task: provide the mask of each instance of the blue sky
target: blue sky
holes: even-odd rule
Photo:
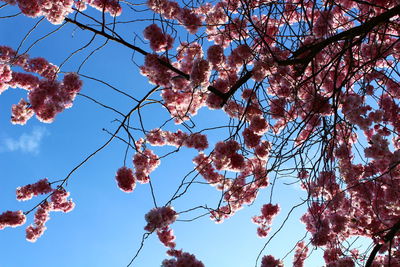
[[[126,266],[139,247],[145,224],[144,214],[153,207],[149,185],[138,185],[133,193],[127,194],[119,190],[114,179],[116,170],[123,165],[126,146],[121,142],[116,140],[73,174],[66,188],[77,206],[69,214],[51,213],[45,234],[35,243],[28,243],[24,238],[25,227],[33,222],[33,214],[29,214],[26,226],[13,229],[8,228],[0,232],[1,267],[94,266]],[[26,202],[18,202],[15,198],[16,187],[35,182],[46,177],[51,181],[62,179],[87,156],[103,144],[110,137],[102,128],[112,131],[119,125],[112,120],[121,118],[116,114],[102,108],[82,97],[77,97],[73,107],[58,115],[54,123],[44,124],[33,118],[24,126],[13,125],[9,122],[11,105],[18,102],[21,97],[26,98],[26,92],[18,89],[9,89],[0,96],[0,212],[8,210],[28,210],[41,201],[41,196]],[[232,218],[221,224],[215,224],[206,216],[190,223],[177,221],[172,226],[177,237],[177,247],[194,254],[208,267],[227,266],[247,267],[255,265],[255,260],[266,240],[256,236],[256,225],[251,222],[251,216],[258,215],[261,206],[269,201],[270,187],[261,192],[257,201],[251,206],[240,211]],[[132,61],[132,51],[110,42],[106,47],[96,53],[82,69],[81,73],[101,79],[138,98],[152,88],[140,74]],[[193,167],[191,160],[196,155],[194,150],[184,149],[181,152],[163,160],[160,167],[151,175],[159,206],[165,203],[172,195],[182,179]],[[60,31],[35,45],[28,53],[33,57],[44,57],[58,66],[70,53],[90,40],[91,35],[68,24]],[[298,219],[305,209],[299,208],[263,253],[282,258],[306,232]],[[277,181],[272,203],[281,203],[281,212],[275,219],[271,234],[277,229],[291,207],[299,202],[305,195],[297,185],[283,186],[291,179]],[[0,45],[7,45],[16,48],[24,35],[38,20],[20,16],[16,18],[0,20]],[[133,101],[116,93],[101,84],[85,79],[82,92],[106,104],[116,107],[126,113],[133,105]],[[210,186],[194,185],[186,196],[172,204],[178,212],[199,205],[209,204],[215,206],[220,193]],[[143,249],[132,267],[160,266],[166,250],[153,234],[146,242]],[[212,112],[202,109],[195,120],[198,129],[226,124],[228,118],[220,112]],[[156,127],[168,118],[167,112],[159,107],[148,106],[141,112],[147,130]],[[86,55],[105,41],[99,37],[87,50],[68,61],[63,67],[63,71],[75,71]],[[22,51],[41,36],[57,27],[44,21],[22,47]],[[146,23],[138,23],[133,27],[121,27],[121,31],[128,41],[134,41],[134,31],[139,34]],[[211,143],[225,139],[229,133],[215,130],[209,137]],[[321,262],[311,258],[308,266],[320,266]],[[11,14],[14,9],[0,9],[0,14]],[[197,214],[192,212],[191,216],[183,215],[179,219],[191,219]],[[132,153],[128,153],[127,165],[131,167]],[[143,57],[135,56],[135,61],[140,65]],[[170,123],[170,129],[185,129]],[[173,150],[173,148],[155,149],[156,152]],[[137,126],[137,118],[135,114],[131,122]],[[285,260],[291,264],[292,255]]]

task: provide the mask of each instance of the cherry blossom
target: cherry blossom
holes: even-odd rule
[[[168,206],[166,207],[154,208],[145,215],[145,217],[147,224],[144,229],[147,231],[162,230],[166,227],[173,223],[174,223],[177,218],[177,214],[173,209],[172,207]]]
[[[18,200],[28,200],[32,198],[33,196],[37,196],[41,194],[45,194],[49,193],[53,191],[50,184],[46,178],[42,179],[37,182],[33,184],[29,184],[21,187],[18,187],[16,191],[17,199]]]
[[[124,166],[124,167],[119,168],[116,175],[116,179],[118,186],[122,191],[127,192],[132,192],[134,189],[136,185],[135,177],[134,177],[132,169],[128,168]]]
[[[0,214],[0,230],[1,230],[7,227],[17,227],[24,224],[26,221],[26,217],[23,213],[22,211],[7,211]]]
[[[356,266],[367,262],[368,267],[399,264],[399,230],[400,122],[398,61],[400,57],[399,1],[350,1],[340,0],[328,3],[315,1],[275,2],[264,0],[245,1],[187,2],[168,0],[146,0],[142,11],[135,4],[113,0],[30,0],[2,0],[31,18],[43,17],[52,24],[73,24],[77,31],[88,32],[133,52],[132,57],[143,79],[156,86],[143,98],[134,92],[117,91],[138,104],[127,113],[102,105],[124,117],[112,138],[126,143],[125,158],[132,157],[132,165],[119,168],[115,177],[118,187],[125,192],[133,192],[137,182],[145,184],[154,178],[153,173],[165,158],[185,150],[192,152],[193,172],[184,177],[177,193],[182,198],[189,197],[196,185],[205,185],[220,197],[217,207],[206,207],[207,214],[214,222],[221,223],[257,200],[259,193],[272,183],[270,200],[279,204],[263,204],[260,215],[252,217],[260,237],[267,236],[280,209],[281,196],[275,190],[281,178],[291,179],[303,189],[305,213],[299,218],[308,232],[309,239],[297,243],[293,251],[293,266],[304,266],[309,250],[306,243],[324,250],[325,266]],[[72,106],[83,85],[79,74],[63,69],[69,64],[55,65],[42,56],[34,57],[22,52],[23,41],[18,49],[0,45],[0,95],[12,95],[17,88],[27,95],[11,107],[11,123],[23,125],[34,115],[42,122],[52,123],[57,115]],[[33,242],[43,234],[51,211],[70,212],[74,206],[68,192],[62,188],[68,177],[54,190],[46,179],[17,188],[17,200],[26,200],[39,196],[44,198],[36,208],[34,223],[26,228],[27,239]],[[164,207],[156,207],[145,214],[147,234],[156,234],[172,259],[163,260],[163,266],[204,266],[194,255],[176,249],[174,232],[170,226],[176,221],[178,214],[170,205],[178,198],[175,194]],[[26,219],[22,211],[7,211],[0,215],[0,229],[22,225]],[[137,22],[145,23],[144,31],[130,37],[118,27]],[[372,249],[362,251],[349,242],[358,237],[370,239]],[[261,266],[283,266],[283,262],[270,255],[261,258]],[[153,121],[143,121],[143,112],[154,105],[159,105]],[[217,118],[222,125],[207,125],[209,117],[201,119],[203,114]],[[116,20],[123,11],[134,20]],[[87,5],[101,12],[86,12]]]

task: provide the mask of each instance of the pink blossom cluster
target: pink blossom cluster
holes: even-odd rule
[[[18,187],[16,191],[17,199],[18,200],[28,200],[32,198],[33,196],[37,196],[41,194],[45,194],[49,193],[53,191],[50,184],[47,179],[48,178],[44,178],[33,184],[29,184],[21,187]]]
[[[272,223],[273,218],[278,214],[279,210],[280,210],[278,205],[266,204],[262,207],[261,211],[261,215],[259,216],[254,216],[253,218],[253,222],[260,226],[257,228],[257,232],[258,236],[263,238],[267,236],[270,229],[270,226]]]
[[[196,166],[196,170],[200,173],[207,182],[212,185],[223,184],[224,179],[223,175],[219,174],[216,170],[212,163],[212,159],[211,157],[207,157],[204,153],[200,152],[193,160],[193,162]]]
[[[237,171],[241,170],[244,166],[245,162],[244,156],[236,152],[241,148],[238,142],[234,140],[230,140],[225,142],[219,142],[215,145],[214,152],[212,157],[214,166],[218,170],[230,170]]]
[[[307,257],[308,249],[304,241],[303,241],[296,243],[296,248],[293,260],[293,267],[302,267],[304,266],[304,262]]]
[[[207,58],[208,60],[211,64],[213,69],[218,70],[222,64],[225,60],[224,51],[223,47],[219,45],[213,45],[209,47],[207,51]]]
[[[42,1],[36,0],[31,1],[23,0],[17,0],[10,3],[13,4],[17,4],[23,14],[29,17],[33,17],[45,16],[47,20],[53,24],[61,24],[66,16],[73,12],[72,7],[74,3],[74,0],[60,1],[61,0],[55,1],[51,1],[47,0]]]
[[[284,266],[282,261],[278,259],[276,259],[271,255],[267,255],[262,258],[261,267],[282,267]]]
[[[185,146],[189,148],[194,148],[200,151],[204,150],[208,148],[208,143],[207,136],[199,133],[186,134],[180,130],[176,132],[164,131],[160,129],[152,129],[146,136],[147,142],[154,146],[161,146],[168,145],[178,147]]]
[[[308,192],[314,197],[322,197],[326,200],[330,200],[339,192],[340,188],[336,181],[336,176],[334,172],[328,171],[324,171],[320,172],[318,177],[312,182],[309,185]]]
[[[5,46],[0,46],[0,60],[2,68],[2,73],[0,82],[4,85],[3,86],[19,87],[23,89],[29,90],[37,87],[38,82],[38,78],[30,74],[16,72],[12,72],[10,68],[12,66],[17,66],[21,67],[24,71],[38,74],[42,77],[51,80],[57,78],[58,67],[50,63],[45,59],[40,57],[36,58],[30,58],[28,54],[18,55],[16,51],[9,47]]]
[[[176,62],[173,63],[175,67],[179,68],[182,71],[189,74],[192,71],[194,62],[202,59],[204,55],[202,46],[200,43],[196,42],[186,43],[188,42],[183,42],[178,46],[177,51]],[[175,89],[183,89],[183,87],[176,87],[175,85]]]
[[[164,104],[171,116],[173,117],[176,124],[180,124],[187,120],[191,117],[196,115],[199,109],[205,105],[206,95],[199,90],[193,92],[192,88],[188,85],[183,89],[174,89],[166,88],[162,90],[162,97],[164,101]],[[176,85],[174,83],[174,88]]]
[[[13,104],[12,106],[12,110],[11,114],[12,114],[11,118],[11,122],[14,124],[18,124],[23,125],[34,115],[34,111],[33,110],[30,106],[28,102],[27,102],[23,99],[21,99],[18,104]]]
[[[170,35],[163,32],[161,28],[159,28],[157,24],[151,24],[145,28],[143,32],[144,38],[150,41],[150,46],[153,51],[158,52],[169,50],[172,48],[174,40]]]
[[[43,235],[43,234],[47,228],[44,224],[50,219],[49,214],[51,210],[51,205],[47,202],[45,202],[39,206],[35,214],[34,219],[34,224],[29,225],[26,229],[26,239],[31,242],[36,242],[36,241],[39,237]]]
[[[133,174],[133,170],[124,166],[118,169],[116,175],[116,179],[118,186],[122,191],[127,192],[132,192],[134,189],[136,185],[136,180]]]
[[[137,152],[134,156],[133,159],[133,164],[135,168],[135,170],[134,177],[141,183],[148,183],[150,180],[149,174],[155,170],[158,166],[161,163],[159,159],[151,150],[147,149],[146,150]]]
[[[163,227],[165,228],[159,229],[157,231],[157,235],[162,244],[167,247],[172,249],[175,248],[176,245],[174,241],[175,239],[175,237],[172,229],[168,227]]]
[[[245,145],[249,148],[254,148],[258,146],[261,140],[261,136],[257,134],[249,128],[247,128],[243,130],[242,134],[244,139]]]
[[[0,64],[0,94],[5,91],[8,87],[7,83],[12,79],[12,72],[9,65],[4,64]]]
[[[178,250],[172,249],[167,252],[170,256],[172,256],[176,258],[174,259],[165,259],[162,263],[162,267],[204,267],[204,265],[201,261],[197,260],[195,256],[192,254]]]
[[[364,101],[365,101],[362,97],[362,96],[354,94],[348,94],[343,98],[342,111],[346,117],[346,118],[349,122],[354,124],[360,126],[360,128],[364,130],[368,129],[373,121],[370,118],[366,117],[366,112],[372,109],[369,105],[364,105]]]
[[[67,16],[73,12],[73,6],[82,11],[86,9],[86,4],[87,4],[103,12],[108,12],[112,16],[118,16],[122,13],[122,9],[118,1],[114,0],[84,0],[80,1],[66,0],[58,0],[54,1],[46,0],[35,0],[31,1],[23,0],[7,0],[6,2],[13,5],[17,4],[22,13],[27,16],[33,18],[43,16],[52,24],[62,24]]]
[[[169,88],[172,76],[171,70],[159,62],[162,61],[168,62],[168,60],[155,54],[147,54],[145,57],[145,62],[144,66],[141,66],[140,69],[141,74],[149,78],[149,82],[153,84],[162,86],[167,87]]]
[[[71,200],[66,199],[69,197],[70,193],[63,189],[55,189],[51,196],[51,203],[50,201],[52,211],[61,211],[65,213],[70,212],[75,206],[74,202],[70,199]]]
[[[39,120],[49,123],[53,121],[58,113],[62,112],[63,110],[72,106],[73,101],[80,90],[82,86],[82,82],[77,74],[73,73],[69,73],[65,75],[62,83],[54,80],[41,80],[38,87],[30,91],[28,95],[31,106]]]
[[[67,199],[69,196],[69,192],[67,192],[63,189],[55,189],[51,196],[51,201],[49,202],[46,201],[39,206],[35,214],[34,219],[34,224],[29,225],[26,229],[26,239],[31,242],[35,242],[39,237],[43,235],[44,231],[47,229],[45,223],[50,219],[49,214],[52,211],[61,211],[65,213],[69,212],[73,209],[75,205],[73,201]]]
[[[240,45],[233,50],[231,54],[228,58],[229,65],[233,67],[239,67],[243,65],[243,64],[247,64],[252,60],[253,56],[251,49],[248,45],[242,44],[244,45]]]
[[[12,110],[12,122],[15,124],[24,124],[32,117],[33,112],[37,115],[38,119],[44,122],[52,122],[57,114],[72,106],[73,101],[80,90],[82,86],[82,82],[77,74],[73,73],[65,74],[62,83],[55,80],[57,77],[58,67],[50,63],[45,58],[31,58],[27,55],[17,55],[16,51],[8,47],[0,46],[0,59],[7,65],[2,65],[0,79],[0,87],[3,91],[9,87],[17,87],[28,90],[29,103],[22,99],[17,105],[13,105]],[[36,75],[28,73],[12,72],[9,66],[18,66],[27,72],[35,73],[44,78],[40,80]],[[8,73],[6,78],[4,73]]]
[[[207,60],[203,59],[199,59],[194,61],[190,76],[191,81],[194,86],[200,86],[204,87],[208,86],[211,73],[211,67]]]
[[[196,33],[198,29],[201,25],[201,20],[199,16],[192,10],[187,8],[181,8],[178,3],[174,1],[164,0],[147,0],[147,4],[151,10],[162,15],[168,19],[176,19],[180,23],[192,34]]]
[[[240,147],[236,141],[230,140],[231,141],[217,143],[213,153],[209,157],[201,153],[193,159],[193,163],[196,165],[196,169],[209,184],[215,186],[217,190],[224,191],[224,201],[228,204],[215,210],[211,211],[211,219],[218,223],[232,216],[246,204],[250,204],[256,199],[259,189],[268,186],[268,180],[266,166],[266,161],[259,158],[252,158],[246,159],[240,154],[236,152]],[[240,173],[234,180],[226,178],[218,172],[219,168]],[[251,181],[246,179],[252,177]]]
[[[7,211],[0,214],[0,230],[1,230],[7,227],[17,227],[23,225],[26,221],[26,217],[23,213],[22,211]]]
[[[178,216],[176,212],[172,207],[168,206],[163,206],[165,207],[154,208],[148,212],[145,216],[145,221],[146,219],[147,224],[144,229],[147,231],[151,232],[157,230],[163,230],[163,228],[167,227],[171,224],[174,223]]]

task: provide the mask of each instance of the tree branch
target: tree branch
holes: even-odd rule
[[[383,238],[384,243],[390,242],[394,238],[396,234],[400,229],[400,221],[398,221]],[[365,265],[365,267],[371,267],[376,255],[379,251],[383,245],[384,244],[376,244],[369,257]]]

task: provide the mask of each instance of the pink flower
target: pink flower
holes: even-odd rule
[[[45,178],[33,184],[29,184],[25,186],[21,187],[18,187],[16,191],[17,199],[18,200],[28,200],[32,198],[33,196],[37,196],[41,194],[46,194],[52,192],[53,190],[47,179],[48,178]]]
[[[73,209],[75,205],[73,201],[72,203],[72,200],[67,200],[67,199],[69,196],[71,194],[63,189],[58,189],[56,190],[55,190],[51,197],[52,210],[55,211],[61,211],[65,213],[69,212]]]
[[[124,166],[124,167],[119,168],[116,175],[116,179],[118,186],[122,191],[127,192],[132,192],[134,189],[136,185],[136,181],[133,175],[133,173],[132,169],[128,168]]]
[[[176,245],[175,242],[173,242],[175,239],[175,237],[173,233],[173,230],[168,227],[165,227],[160,230],[157,231],[157,235],[160,241],[167,247],[171,248],[175,248]]]
[[[172,249],[168,251],[168,254],[176,258],[174,259],[164,260],[162,263],[162,267],[204,267],[204,265],[201,261],[197,260],[195,256],[186,252],[182,252],[181,250],[176,250]]]
[[[137,180],[141,183],[148,183],[150,179],[149,174],[155,170],[158,166],[160,162],[159,158],[152,152],[154,151],[147,149],[142,152],[139,152],[134,155],[133,159],[133,163],[135,167],[135,176]]]
[[[270,229],[270,227],[269,227],[272,223],[273,218],[276,216],[279,211],[280,210],[278,205],[266,204],[262,207],[261,211],[261,215],[253,217],[253,222],[259,225],[258,229],[257,230],[259,237],[266,237]]]
[[[147,224],[144,229],[150,232],[156,230],[161,230],[166,227],[173,223],[174,223],[177,218],[177,213],[174,211],[172,207],[169,206],[165,207],[155,208],[151,210],[145,215],[145,219],[147,223]]]
[[[242,133],[243,137],[244,137],[244,141],[247,147],[251,148],[255,148],[260,142],[261,136],[258,135],[253,132],[250,128],[246,128]]]
[[[284,266],[281,260],[276,260],[273,256],[269,255],[266,256],[265,255],[262,259],[261,267],[282,267]]]
[[[51,204],[47,202],[44,202],[44,203],[40,205],[35,214],[34,223],[35,224],[32,224],[26,228],[26,239],[30,242],[36,242],[36,241],[39,237],[43,235],[44,231],[48,228],[45,227],[45,223],[50,219],[49,214],[52,208]]]
[[[159,28],[156,24],[152,24],[148,26],[147,26],[143,32],[145,39],[149,40],[151,49],[155,51],[156,52],[160,52],[171,49],[172,48],[174,39],[168,34],[163,33],[161,28]]]
[[[224,54],[223,47],[219,45],[212,45],[214,46],[210,46],[207,51],[207,57],[213,67],[213,69],[215,69],[222,64],[225,58]]]
[[[4,229],[6,227],[13,227],[13,228],[24,224],[26,221],[26,217],[21,210],[17,211],[7,211],[0,214],[0,230]]]
[[[30,108],[28,103],[23,99],[21,99],[18,104],[13,104],[12,107],[12,111],[11,122],[14,124],[18,124],[23,125],[34,115],[34,111]]]
[[[203,59],[199,59],[195,61],[194,61],[190,77],[192,84],[196,86],[200,85],[203,86],[207,86],[209,81],[210,73],[211,75],[210,69],[211,71],[208,61],[207,61]]]
[[[304,266],[304,262],[307,257],[308,249],[303,241],[298,243],[297,243],[294,257],[293,262],[293,267],[302,267]]]

